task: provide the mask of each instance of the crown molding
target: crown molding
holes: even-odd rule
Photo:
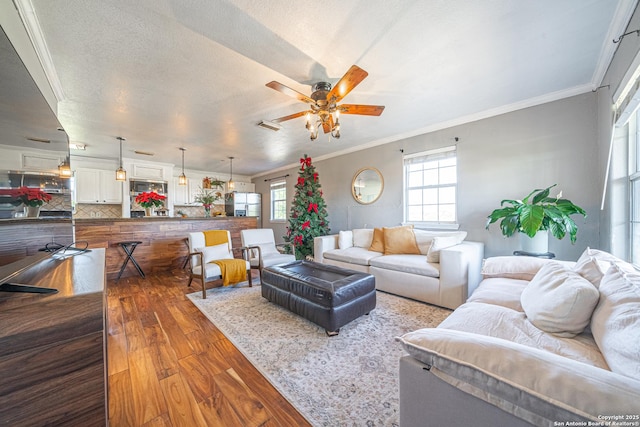
[[[14,0],[14,3],[33,46],[37,56],[43,68],[48,81],[53,91],[58,103],[66,99],[62,86],[55,68],[45,39],[31,0]]]

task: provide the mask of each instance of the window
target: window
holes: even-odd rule
[[[629,142],[629,178],[630,200],[629,225],[630,223],[630,246],[631,254],[630,258],[632,263],[637,266],[640,266],[640,126],[637,125],[640,123],[640,110],[636,111],[635,130],[635,138],[630,135]]]
[[[457,182],[457,166],[456,147],[452,146],[404,156],[405,209],[405,221],[410,223],[455,224],[457,219],[456,206]]]
[[[276,222],[282,222],[286,221],[286,181],[282,181],[272,182],[270,187],[271,199],[271,221]]]

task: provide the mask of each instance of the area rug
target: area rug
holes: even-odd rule
[[[262,298],[260,286],[216,288],[207,291],[207,300],[198,292],[188,295],[191,300],[302,415],[314,426],[399,426],[399,386],[398,381],[399,359],[406,353],[394,338],[415,329],[438,326],[452,311],[377,291],[377,307],[368,315],[363,316],[342,327],[338,336],[328,337],[322,328]]]

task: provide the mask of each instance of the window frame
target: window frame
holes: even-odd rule
[[[270,183],[270,223],[285,223],[287,220],[287,195],[286,180],[280,180],[274,181]],[[275,218],[276,204],[283,204],[284,208],[283,212],[284,216],[283,218]],[[283,190],[284,194],[283,198],[275,198],[275,192],[279,190]]]
[[[445,147],[404,155],[402,161],[403,187],[403,207],[404,211],[403,215],[405,224],[412,224],[415,226],[434,229],[459,229],[458,218],[458,166],[457,146],[453,145]],[[450,188],[453,187],[455,194],[453,203],[434,203],[439,216],[441,205],[449,205],[453,204],[454,218],[452,221],[443,221],[439,218],[435,221],[430,221],[424,220],[424,212],[421,221],[409,220],[409,191],[419,189],[435,189]],[[447,160],[452,158],[455,159],[455,181],[452,183],[448,182],[444,183],[431,183],[417,187],[409,187],[410,164],[424,164],[429,162]],[[440,178],[440,170],[446,168],[450,168],[450,165],[444,166],[438,165],[437,170],[438,181]],[[421,206],[425,206],[424,202]]]

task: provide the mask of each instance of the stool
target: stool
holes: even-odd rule
[[[118,242],[117,245],[121,246],[127,256],[125,260],[122,265],[116,280],[118,282],[127,265],[130,259],[142,278],[145,278],[145,275],[133,256],[133,252],[138,245],[142,243],[141,241],[125,241],[123,242]]]

